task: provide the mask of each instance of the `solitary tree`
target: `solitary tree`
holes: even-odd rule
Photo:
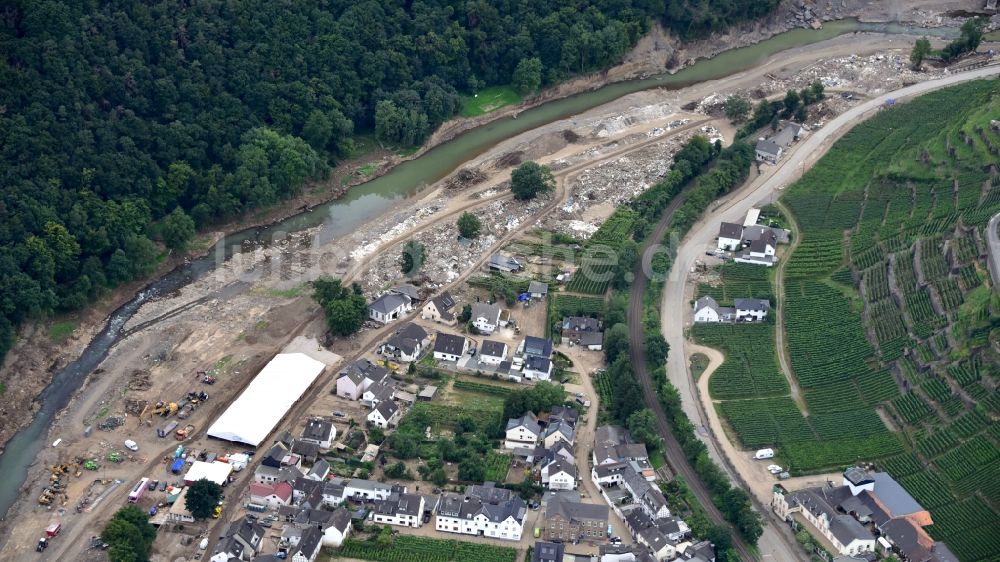
[[[916,40],[916,41],[910,55],[910,61],[913,69],[918,71],[921,69],[923,60],[931,53],[931,46],[929,40],[926,38],[921,38]]]
[[[401,272],[407,275],[419,271],[426,257],[426,250],[423,244],[414,240],[410,240],[404,245],[400,260]]]
[[[541,84],[542,63],[538,57],[533,57],[520,60],[512,75],[511,82],[515,90],[522,95],[530,94],[536,91]]]
[[[737,95],[731,95],[726,100],[724,106],[725,115],[736,124],[745,120],[751,108],[750,102],[744,97]]]
[[[203,519],[210,516],[218,504],[222,494],[222,489],[220,485],[206,479],[200,479],[188,487],[185,504],[185,508],[197,519]]]
[[[550,169],[546,166],[542,166],[535,162],[529,161],[522,164],[511,173],[511,188],[516,199],[529,200],[541,193],[552,191],[555,186],[555,180]]]
[[[479,235],[481,228],[481,222],[477,216],[468,212],[464,212],[459,218],[457,222],[458,229],[461,236],[468,239],[474,238]]]

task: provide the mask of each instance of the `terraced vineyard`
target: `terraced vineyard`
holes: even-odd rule
[[[790,399],[723,404],[721,409],[746,447],[777,445],[779,457],[796,472],[838,468],[858,462],[874,462],[897,478],[931,513],[935,523],[926,528],[933,538],[946,542],[962,561],[994,560],[1000,549],[1000,482],[1000,358],[990,343],[999,337],[1000,297],[988,286],[984,226],[1000,207],[1000,135],[989,123],[1000,111],[1000,81],[980,81],[930,94],[885,111],[848,133],[783,197],[800,227],[800,243],[786,267],[784,312],[792,370],[804,392],[810,415],[787,426]],[[813,440],[800,439],[806,427],[814,434]],[[892,423],[892,431],[884,424],[878,412]]]

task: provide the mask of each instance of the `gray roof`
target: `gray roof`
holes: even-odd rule
[[[391,400],[384,400],[379,402],[375,409],[386,421],[390,420],[400,408]]]
[[[603,345],[604,336],[603,332],[588,332],[583,334],[579,337],[580,345],[584,346],[599,345]]]
[[[610,445],[616,445],[622,443],[633,443],[630,432],[624,427],[611,425],[603,425],[597,427],[595,431],[595,443]]]
[[[596,332],[600,331],[600,324],[598,320],[594,318],[573,316],[568,317],[564,317],[562,321],[562,330],[568,330],[582,332]]]
[[[425,398],[432,398],[437,391],[437,386],[429,385],[419,392],[418,397]]]
[[[573,441],[575,434],[575,429],[571,424],[563,420],[557,420],[553,422],[551,420],[544,433],[545,438],[553,434],[560,433],[568,441]]]
[[[850,467],[844,471],[844,478],[856,486],[870,483],[874,483],[873,473],[859,467]]]
[[[843,514],[839,514],[834,516],[830,523],[830,531],[842,545],[849,545],[853,540],[870,540],[874,539],[872,533],[860,523],[850,515]]]
[[[719,237],[724,238],[737,239],[741,239],[743,230],[743,226],[741,224],[722,222],[720,225]]]
[[[721,308],[716,300],[712,297],[706,295],[696,300],[694,307],[695,314],[699,311],[704,308],[709,308],[718,312]]]
[[[481,317],[485,319],[489,324],[494,325],[498,323],[502,311],[500,306],[496,304],[478,303],[472,304],[471,317],[473,321]]]
[[[398,493],[393,492],[386,500],[376,501],[374,509],[377,514],[384,515],[395,516],[400,515],[419,516],[421,509],[420,505],[422,498],[420,494]]]
[[[533,549],[531,562],[563,562],[564,556],[564,545],[561,543],[556,543],[541,541],[536,541]]]
[[[455,306],[455,301],[448,291],[445,291],[431,299],[442,318],[449,321],[454,318],[454,314],[451,312],[451,308]]]
[[[443,353],[451,355],[462,355],[464,346],[466,341],[464,337],[456,335],[438,332],[436,338],[434,349],[435,352]]]
[[[529,281],[528,288],[528,293],[535,294],[547,294],[548,290],[548,285],[545,283],[537,281]]]
[[[323,535],[317,527],[309,527],[303,531],[300,541],[292,551],[293,553],[298,552],[302,553],[305,558],[309,559],[316,552],[320,545]]]
[[[750,299],[735,299],[734,303],[737,310],[765,311],[769,310],[769,303],[767,300],[757,299]]]
[[[776,237],[772,232],[768,231],[759,238],[751,242],[749,249],[752,252],[758,252],[763,253],[768,245],[774,247],[777,243]]]
[[[799,134],[802,128],[797,124],[788,122],[784,124],[780,130],[772,137],[772,141],[778,145],[784,147],[788,147]]]
[[[511,494],[509,490],[494,488],[490,486],[474,486],[468,488],[465,495],[452,493],[442,494],[438,509],[439,515],[458,518],[469,519],[481,514],[494,523],[499,523],[511,517],[522,523],[526,513],[526,506],[523,500],[518,496]]]
[[[560,472],[564,472],[574,479],[576,480],[578,473],[577,467],[575,465],[561,457],[557,458],[547,465],[547,472],[550,476]]]
[[[906,490],[887,473],[883,472],[875,472],[872,476],[875,483],[874,492],[881,502],[888,507],[893,517],[900,517],[925,510]]]
[[[422,341],[429,337],[429,333],[422,327],[412,322],[407,322],[395,333],[399,336],[420,341]]]
[[[308,458],[313,458],[317,456],[320,448],[318,444],[311,442],[302,440],[298,440],[293,445],[291,451],[293,453]]]
[[[396,293],[388,293],[381,296],[370,304],[369,308],[383,314],[387,314],[404,306],[410,304],[411,300],[408,296]]]
[[[764,139],[758,141],[755,147],[755,151],[775,157],[779,155],[781,148],[773,139]]]
[[[530,411],[518,418],[513,418],[509,419],[506,426],[506,430],[510,430],[523,425],[527,429],[537,435],[540,433],[540,427],[534,414]]]
[[[341,371],[341,378],[347,376],[355,385],[359,384],[366,378],[376,381],[382,380],[389,374],[388,370],[373,363],[367,359],[359,359]]]
[[[320,418],[310,418],[307,422],[302,434],[302,438],[313,439],[319,441],[324,441],[329,439],[332,433],[333,425],[331,421]]]
[[[547,339],[533,336],[526,336],[524,340],[524,353],[527,355],[535,355],[548,358],[552,352],[552,341]]]
[[[605,503],[594,504],[560,501],[556,500],[549,503],[546,508],[545,513],[545,519],[560,515],[569,520],[600,520],[607,521],[609,508]]]
[[[412,300],[420,300],[418,289],[417,287],[411,284],[402,284],[392,288],[391,291],[396,293],[401,294],[408,296]]]
[[[493,357],[504,357],[506,349],[506,344],[504,343],[492,340],[484,340],[481,345],[479,351],[480,355],[487,355]]]
[[[512,257],[497,253],[491,256],[489,262],[489,266],[495,268],[505,270],[514,270],[523,268],[523,265],[519,261]]]
[[[575,408],[567,406],[558,405],[551,407],[549,419],[552,420],[561,419],[575,425],[579,418],[580,414]]]
[[[529,355],[525,363],[525,369],[541,372],[548,372],[552,362],[546,358],[541,356]]]
[[[324,459],[318,459],[309,470],[309,474],[317,475],[321,477],[325,477],[329,473],[330,467],[329,463]]]

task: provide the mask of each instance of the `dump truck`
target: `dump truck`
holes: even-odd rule
[[[157,403],[156,407],[153,409],[152,414],[155,415],[159,415],[163,417],[168,417],[176,413],[178,409],[178,404],[173,402],[167,403],[161,401]]]
[[[189,424],[182,428],[176,430],[175,435],[176,440],[183,440],[187,438],[195,429],[194,425]]]
[[[158,437],[163,438],[169,435],[176,429],[179,424],[175,421],[172,421],[156,429]]]

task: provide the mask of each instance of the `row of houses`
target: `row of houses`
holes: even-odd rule
[[[576,555],[566,554],[564,544],[560,542],[536,541],[532,553],[532,562],[598,562],[654,562],[658,560],[649,549],[641,545],[600,545],[597,555]],[[715,562],[715,551],[714,546],[707,542],[688,543],[678,554],[676,560],[698,562]]]
[[[765,320],[770,308],[769,301],[761,299],[734,299],[734,307],[722,307],[712,296],[704,296],[695,301],[694,308],[694,321],[698,323],[743,322],[759,322]]]
[[[826,539],[840,555],[863,556],[879,551],[895,553],[903,562],[958,562],[945,543],[934,541],[923,528],[934,523],[930,513],[887,473],[852,467],[844,471],[842,485],[808,488],[790,493],[779,485],[775,485],[771,507],[779,517],[790,521],[795,517]]]
[[[506,425],[504,447],[513,451],[515,458],[531,467],[533,472],[542,485],[551,490],[571,490],[576,489],[579,477],[574,448],[579,412],[573,408],[564,406],[555,406],[545,419],[541,420],[530,411],[518,418],[509,419]]]

